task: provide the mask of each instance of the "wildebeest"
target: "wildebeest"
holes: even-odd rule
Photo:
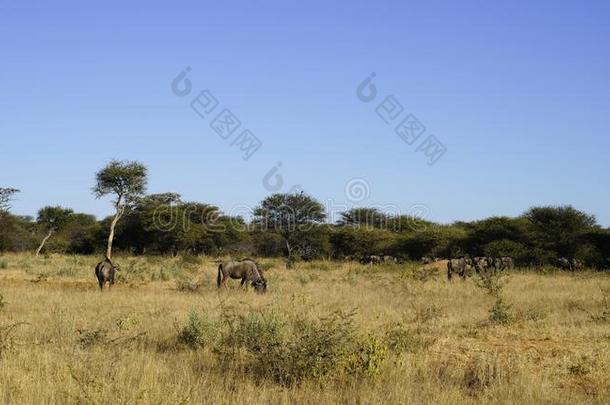
[[[570,260],[564,257],[560,258],[559,257],[556,261],[557,266],[561,269],[564,270],[572,271],[573,270]]]
[[[361,258],[359,262],[362,264],[369,264],[373,265],[375,264],[379,264],[382,262],[382,258],[380,256],[376,255],[366,255]]]
[[[97,278],[100,290],[103,291],[105,285],[108,285],[109,290],[114,283],[115,273],[119,270],[118,266],[113,264],[111,260],[107,256],[103,261],[98,263],[95,268],[95,274]]]
[[[397,263],[397,259],[395,257],[388,255],[385,255],[381,256],[381,261],[384,263]]]
[[[487,257],[475,257],[473,260],[474,267],[476,272],[486,272],[492,269],[493,264],[493,260],[491,258]]]
[[[514,267],[514,261],[512,257],[505,256],[500,258],[503,266],[503,270],[512,270]]]
[[[453,273],[457,273],[460,276],[465,280],[467,275],[468,261],[466,258],[462,257],[458,259],[452,259],[448,260],[447,265],[447,275],[449,280],[452,280]]]
[[[256,292],[262,294],[266,292],[267,288],[267,284],[258,268],[256,262],[250,259],[243,259],[240,261],[230,261],[221,263],[218,268],[217,283],[218,289],[222,286],[226,286],[226,282],[229,277],[233,279],[241,279],[241,283],[240,286],[244,286],[246,282],[250,281]]]
[[[423,257],[421,258],[421,262],[423,265],[427,265],[433,263],[433,259],[430,257]]]
[[[580,260],[572,258],[567,258],[563,257],[556,260],[556,265],[563,270],[572,271],[579,270],[583,267],[583,263]]]

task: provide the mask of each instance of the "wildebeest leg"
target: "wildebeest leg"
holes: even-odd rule
[[[247,286],[246,281],[247,283],[247,279],[248,278],[244,277],[241,279],[240,288],[243,288],[245,283],[246,286],[245,288],[247,291]]]

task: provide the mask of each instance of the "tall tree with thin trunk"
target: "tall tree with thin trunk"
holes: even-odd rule
[[[68,209],[58,206],[53,207],[49,206],[39,209],[37,223],[45,233],[44,237],[36,252],[36,256],[39,256],[46,243],[51,237],[53,234],[57,232],[68,223],[73,213],[72,209]]]
[[[96,184],[93,191],[97,199],[107,195],[115,196],[112,202],[115,210],[114,216],[111,222],[107,245],[106,257],[110,259],[112,255],[112,245],[115,233],[116,225],[125,213],[146,191],[147,179],[147,168],[141,163],[134,161],[123,161],[113,160],[105,167],[98,172],[96,176]]]
[[[18,189],[12,188],[6,188],[0,187],[0,214],[3,213],[7,213],[10,208],[10,202],[14,194],[18,193],[19,191]]]

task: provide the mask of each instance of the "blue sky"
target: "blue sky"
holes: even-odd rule
[[[320,200],[343,204],[393,206],[406,213],[414,206],[425,206],[427,218],[436,221],[470,220],[495,215],[517,216],[532,205],[569,204],[596,215],[601,225],[610,226],[610,175],[607,166],[610,147],[610,2],[517,1],[494,4],[487,1],[441,2],[370,1],[332,2],[261,1],[171,2],[49,2],[24,0],[17,2],[0,1],[0,185],[22,189],[13,205],[14,213],[32,215],[42,206],[59,204],[103,217],[112,210],[107,200],[95,200],[91,192],[95,172],[113,158],[143,161],[150,168],[149,192],[180,192],[185,199],[213,203],[228,211],[254,205],[269,193],[261,180],[278,161],[285,191],[297,184]],[[246,162],[238,149],[219,137],[188,104],[203,89],[209,89],[264,145]],[[426,157],[404,142],[375,113],[376,105],[391,94],[411,113],[448,148],[446,153],[434,166],[428,166]],[[356,96],[356,86],[373,71],[379,95],[375,102],[363,103]],[[170,82],[187,66],[194,91],[184,98],[173,95]],[[346,198],[345,185],[355,178],[367,181],[367,199],[353,203]]]

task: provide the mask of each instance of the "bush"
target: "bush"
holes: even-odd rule
[[[369,336],[368,338],[359,343],[358,351],[352,355],[349,366],[349,371],[353,374],[363,374],[370,377],[374,377],[380,374],[382,366],[385,360],[387,348],[383,342],[374,336]]]
[[[251,313],[245,316],[229,316],[227,323],[229,326],[222,346],[230,348],[223,353],[225,359],[239,361],[240,350],[247,352],[245,370],[252,373],[258,378],[268,379],[285,386],[291,386],[308,379],[320,381],[328,379],[341,379],[348,375],[374,376],[379,373],[385,358],[385,346],[374,337],[360,338],[356,335],[351,319],[353,314],[335,313],[321,320],[308,320],[298,319],[289,321],[274,314]]]
[[[489,319],[492,323],[505,325],[511,323],[514,318],[510,312],[511,305],[505,303],[501,297],[498,297],[494,305],[490,311]]]
[[[8,267],[8,262],[6,260],[2,259],[0,259],[0,269],[7,269]]]
[[[508,324],[513,321],[514,318],[510,312],[511,305],[510,305],[504,301],[501,295],[502,291],[508,280],[503,274],[491,272],[481,272],[477,281],[477,286],[486,291],[491,296],[495,298],[495,302],[489,313],[489,322],[496,324]]]
[[[484,290],[488,294],[494,297],[498,297],[509,280],[502,274],[490,272],[481,272],[478,277],[475,281],[478,287]]]
[[[199,314],[193,311],[189,315],[186,325],[181,329],[178,335],[178,342],[193,347],[205,347],[212,344],[215,340],[217,332],[217,325],[209,319],[206,313]]]

